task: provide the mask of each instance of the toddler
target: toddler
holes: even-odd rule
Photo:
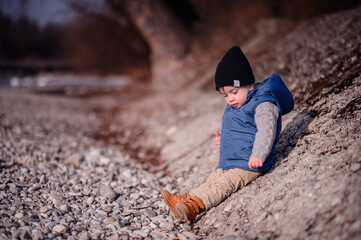
[[[211,174],[203,184],[183,195],[172,195],[166,189],[162,193],[164,200],[176,217],[183,219],[189,223],[193,222],[197,215],[217,205],[226,198],[255,179],[264,172],[270,169],[276,158],[276,146],[281,130],[281,116],[291,111],[295,105],[292,95],[278,75],[273,74],[261,83],[256,83],[251,67],[247,59],[239,47],[235,46],[228,51],[217,66],[215,77],[216,90],[223,96],[227,103],[222,120],[222,133],[215,131],[215,142],[220,151],[219,164],[218,169]]]

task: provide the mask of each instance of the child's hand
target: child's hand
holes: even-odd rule
[[[260,158],[252,157],[251,157],[249,161],[248,165],[251,170],[255,167],[261,167],[263,166],[263,162]]]
[[[220,148],[220,140],[221,136],[219,132],[215,131],[214,134],[216,135],[215,142],[216,145],[219,150]]]

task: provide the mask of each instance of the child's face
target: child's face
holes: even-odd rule
[[[230,105],[235,108],[239,108],[246,102],[248,94],[249,91],[253,90],[254,87],[252,83],[251,85],[238,87],[228,86],[223,87],[219,89],[219,91],[225,98],[226,102]]]

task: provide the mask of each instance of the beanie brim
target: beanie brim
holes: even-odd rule
[[[246,86],[255,82],[255,79],[250,65],[245,55],[237,45],[229,49],[222,59],[218,64],[215,74],[215,79],[216,91],[221,87],[228,86],[232,86],[237,87]]]

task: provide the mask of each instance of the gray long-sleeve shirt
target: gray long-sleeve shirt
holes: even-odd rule
[[[257,128],[257,132],[255,136],[251,157],[255,157],[259,158],[264,162],[271,150],[274,142],[276,133],[277,125],[277,121],[279,116],[278,107],[274,104],[270,102],[263,102],[256,107],[255,114],[255,120]]]

